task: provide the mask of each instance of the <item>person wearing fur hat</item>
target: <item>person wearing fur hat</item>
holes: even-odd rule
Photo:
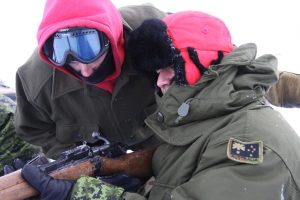
[[[230,33],[225,24],[219,19],[206,13],[189,11],[170,15],[161,20],[154,19],[145,21],[139,28],[132,32],[128,45],[127,51],[134,62],[134,66],[143,71],[158,73],[157,85],[162,93],[157,96],[158,109],[146,119],[146,124],[165,142],[154,152],[153,163],[153,168],[155,179],[148,199],[201,199],[210,200],[221,199],[225,200],[240,199],[248,200],[257,199],[290,199],[295,200],[300,198],[300,152],[300,138],[277,111],[273,110],[264,96],[266,92],[278,80],[277,59],[272,55],[264,55],[256,58],[257,46],[252,43],[242,45],[238,47],[233,46]]]

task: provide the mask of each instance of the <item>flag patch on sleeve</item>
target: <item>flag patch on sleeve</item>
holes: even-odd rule
[[[263,161],[263,142],[261,141],[243,142],[234,138],[230,138],[228,143],[227,150],[227,157],[232,160],[243,163],[254,164],[262,163]]]

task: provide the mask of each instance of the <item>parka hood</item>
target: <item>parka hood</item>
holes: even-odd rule
[[[42,48],[47,39],[54,33],[60,29],[74,27],[85,27],[94,28],[105,33],[108,38],[109,38],[115,63],[115,72],[109,76],[103,81],[95,85],[111,92],[114,86],[116,78],[119,76],[124,59],[124,45],[122,19],[120,13],[110,0],[90,0],[86,1],[78,0],[47,0],[44,10],[44,14],[37,33],[38,47],[39,54],[44,61],[50,65],[68,74],[73,75],[62,67],[57,67],[47,59],[43,53]]]
[[[227,115],[250,105],[261,105],[264,100],[264,93],[278,80],[277,65],[277,59],[271,55],[266,55],[256,58],[257,49],[255,44],[250,43],[236,48],[233,52],[227,55],[219,65],[212,65],[199,81],[193,86],[189,85],[185,86],[180,86],[173,84],[165,94],[161,98],[157,96],[158,106],[157,111],[146,120],[146,123],[165,141],[178,145],[184,145],[199,137],[200,131],[207,128],[201,128],[201,123]],[[192,129],[190,127],[195,125],[199,127]],[[190,134],[186,134],[188,131]]]

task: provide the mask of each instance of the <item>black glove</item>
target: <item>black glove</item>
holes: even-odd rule
[[[22,168],[26,163],[28,164],[32,164],[38,166],[36,165],[41,165],[49,163],[48,159],[46,158],[44,154],[40,154],[32,158],[26,160],[19,158],[17,158],[12,161],[8,164],[6,164],[3,168],[3,174],[5,175],[18,170]]]
[[[22,160],[18,158],[14,159],[11,163],[12,164],[8,164],[4,166],[3,171],[4,175],[8,174],[22,168],[25,164],[26,163]]]
[[[139,188],[143,185],[143,181],[138,178],[129,176],[129,175],[123,173],[120,173],[109,176],[102,176],[98,178],[107,183],[113,184],[112,185],[124,188],[126,192],[137,192]]]
[[[51,177],[43,172],[37,167],[36,166],[31,164],[26,164],[23,168],[21,172],[22,175],[25,180],[34,188],[40,193],[39,199],[44,200],[63,200],[68,199],[68,198],[71,193],[72,188],[75,182],[75,181],[55,179]]]

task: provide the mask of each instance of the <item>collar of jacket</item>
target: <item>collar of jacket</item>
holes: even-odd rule
[[[265,101],[263,95],[268,88],[277,81],[278,77],[277,70],[277,61],[275,57],[271,55],[265,55],[256,59],[256,45],[251,43],[238,47],[231,53],[224,58],[221,64],[213,66],[209,69],[195,85],[180,86],[173,84],[162,98],[157,98],[158,102],[158,107],[157,111],[146,119],[146,123],[166,142],[178,145],[185,145],[197,138],[204,132],[217,129],[218,120],[236,111],[248,109],[252,107],[263,106]],[[184,103],[189,104],[189,109],[187,115],[181,118],[178,113],[179,108]]]

